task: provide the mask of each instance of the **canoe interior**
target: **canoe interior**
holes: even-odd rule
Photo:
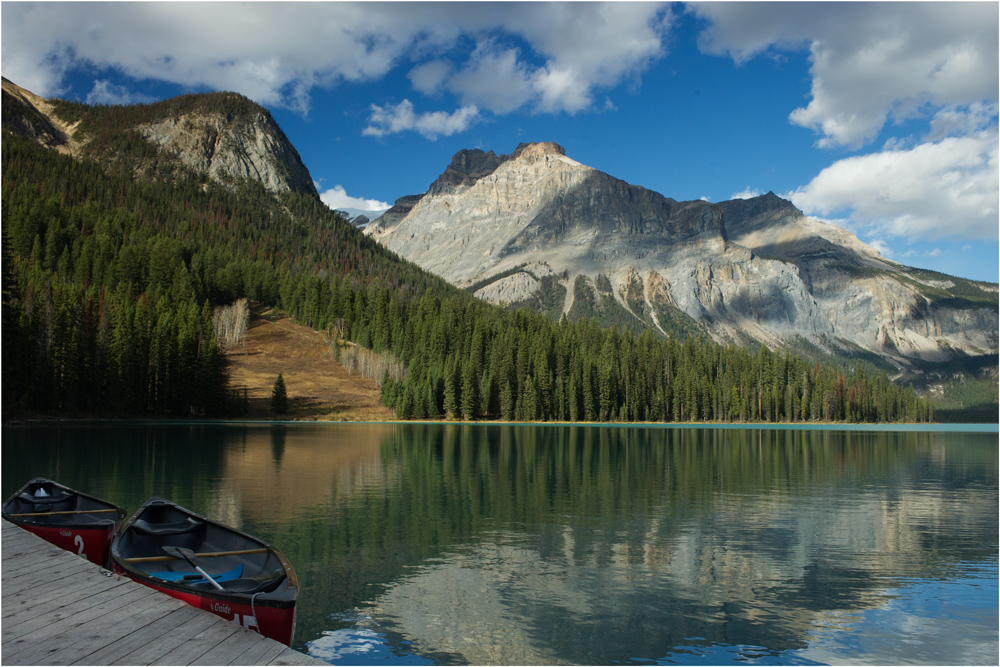
[[[180,573],[195,575],[197,571],[185,560],[167,558],[163,547],[170,546],[188,549],[197,554],[220,554],[264,549],[263,553],[248,553],[197,557],[196,563],[210,575],[228,573],[242,566],[241,577],[220,582],[224,590],[218,591],[204,579],[189,581],[177,579],[164,585],[221,595],[256,595],[257,603],[282,600],[293,602],[297,591],[297,583],[294,572],[281,553],[259,540],[236,530],[208,520],[172,503],[154,499],[149,502],[121,528],[113,547],[113,555],[117,563],[136,574],[148,577],[156,573]],[[158,558],[151,561],[133,561],[144,558]]]
[[[26,525],[36,525],[73,528],[78,527],[115,526],[124,516],[124,510],[111,503],[68,488],[51,480],[37,478],[30,481],[9,499],[3,506],[3,517],[15,523]]]

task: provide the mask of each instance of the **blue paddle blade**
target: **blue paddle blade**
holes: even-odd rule
[[[201,575],[195,572],[175,572],[166,571],[162,572],[149,573],[149,576],[171,582],[181,582],[194,584],[206,581]],[[235,569],[217,575],[209,573],[216,582],[224,582],[240,578],[243,571],[243,564],[239,564]],[[186,580],[185,577],[191,577]]]

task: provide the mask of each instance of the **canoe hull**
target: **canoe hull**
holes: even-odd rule
[[[15,522],[14,523],[58,547],[72,552],[93,563],[103,567],[107,566],[110,553],[110,545],[117,527],[115,523],[109,521],[107,526],[87,527],[61,526],[44,526],[26,523]]]
[[[125,515],[124,509],[106,501],[75,490],[48,479],[37,477],[28,482],[5,502],[2,509],[3,518],[61,548],[76,554],[102,567],[108,567],[110,562],[110,546],[118,526]]]
[[[150,498],[123,524],[112,541],[111,558],[114,570],[158,591],[290,646],[294,637],[298,584],[294,568],[279,550],[257,538],[193,512],[162,498]],[[196,564],[218,580],[222,590],[215,588],[194,572]],[[178,558],[178,549],[191,552],[190,558]]]
[[[251,604],[242,599],[206,593],[193,593],[170,586],[158,584],[150,579],[136,576],[116,566],[115,570],[147,586],[200,609],[207,611],[252,631],[256,632],[291,647],[295,631],[296,611],[294,606],[281,608],[268,605],[265,601],[258,600]]]

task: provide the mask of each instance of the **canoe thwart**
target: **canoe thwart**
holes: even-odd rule
[[[263,548],[255,548],[257,549],[239,550],[219,552],[196,553],[195,558],[201,558],[220,557],[238,555],[243,555],[261,553],[267,553],[269,549]],[[164,561],[179,560],[176,556],[163,556],[138,557],[128,558],[123,558],[123,562],[133,563],[156,562]]]

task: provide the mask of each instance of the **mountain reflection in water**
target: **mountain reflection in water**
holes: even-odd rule
[[[997,434],[830,430],[438,425],[288,425],[4,428],[3,487],[7,495],[32,475],[45,475],[134,509],[147,495],[163,495],[279,545],[295,566],[302,584],[296,645],[332,662],[519,664],[710,663],[997,663]]]

